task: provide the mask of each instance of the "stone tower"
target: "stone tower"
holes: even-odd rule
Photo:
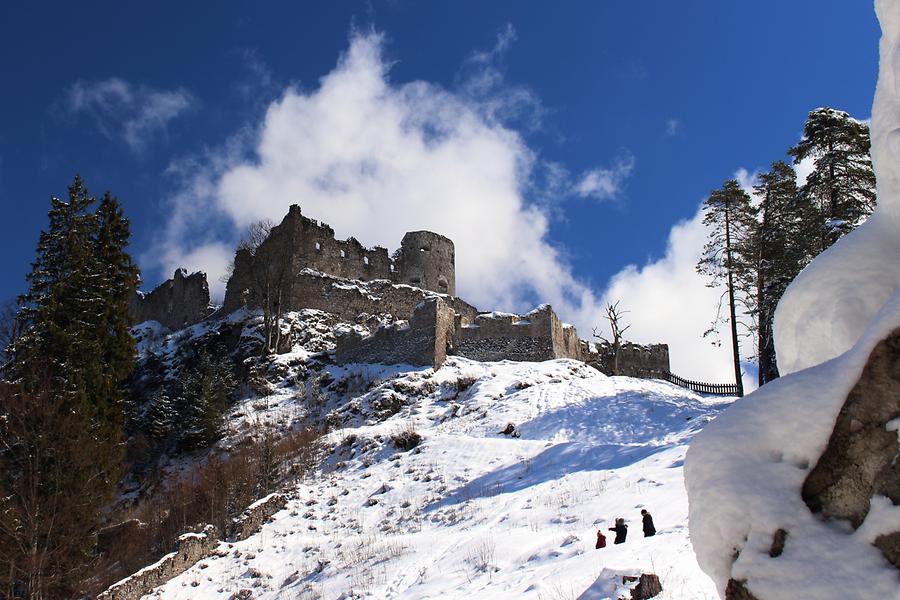
[[[453,242],[447,237],[428,231],[416,231],[406,233],[402,240],[396,262],[399,275],[398,283],[406,284],[424,289],[455,296],[455,250]]]

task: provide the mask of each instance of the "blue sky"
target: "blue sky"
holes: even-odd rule
[[[521,310],[548,300],[587,337],[604,302],[622,298],[640,341],[669,341],[686,376],[727,377],[728,360],[699,339],[710,296],[691,276],[692,249],[703,241],[696,219],[698,205],[709,191],[742,168],[751,173],[780,158],[799,137],[807,111],[826,104],[868,118],[877,70],[878,26],[871,5],[859,1],[661,2],[391,2],[291,3],[4,3],[0,8],[0,64],[6,85],[0,97],[0,199],[8,216],[0,225],[0,298],[20,293],[52,195],[62,195],[77,171],[98,196],[108,188],[122,200],[133,227],[133,250],[149,286],[171,275],[172,268],[220,270],[241,228],[254,218],[282,216],[293,201],[308,215],[332,223],[340,237],[355,235],[365,244],[397,247],[402,231],[428,227],[448,234],[457,241],[459,291],[483,309]]]

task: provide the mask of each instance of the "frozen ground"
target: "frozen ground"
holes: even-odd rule
[[[254,598],[523,598],[573,600],[592,588],[585,598],[617,598],[622,574],[658,573],[664,588],[662,599],[717,599],[714,583],[699,569],[689,541],[682,465],[688,442],[724,405],[663,382],[607,377],[578,362],[562,360],[539,363],[479,363],[452,358],[439,372],[367,366],[328,369],[336,381],[350,381],[360,392],[331,412],[329,420],[342,425],[330,435],[321,474],[290,491],[291,501],[260,532],[244,542],[220,545],[219,552],[151,594],[148,598],[183,599],[229,598],[248,589]],[[298,392],[285,385],[272,394],[272,410],[285,412]],[[617,516],[625,517],[630,529],[627,543],[613,547],[610,527]],[[640,510],[644,506],[653,514],[659,532],[655,538],[642,538]],[[390,438],[413,430],[424,438],[413,450],[400,450]],[[608,534],[608,548],[594,550],[597,529]],[[500,434],[512,422],[518,436]]]

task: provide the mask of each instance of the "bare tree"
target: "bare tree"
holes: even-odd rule
[[[598,333],[598,328],[593,328],[593,337],[599,339],[611,347],[613,355],[613,375],[619,375],[619,357],[622,344],[623,335],[631,326],[630,324],[622,328],[619,318],[631,311],[619,310],[619,300],[614,304],[607,304],[605,317],[609,324],[611,332],[612,342]]]
[[[264,344],[262,350],[263,355],[277,351],[281,343],[281,320],[284,308],[284,294],[289,284],[294,246],[293,236],[288,234],[269,240],[277,225],[272,221],[267,219],[251,223],[238,243],[237,250],[248,254],[252,262],[248,283],[251,302],[262,309],[263,313]],[[228,270],[229,278],[234,269],[233,264]]]

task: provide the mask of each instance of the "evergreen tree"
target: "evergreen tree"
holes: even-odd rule
[[[182,404],[181,413],[184,425],[183,443],[191,449],[207,447],[221,437],[224,424],[224,416],[235,388],[235,381],[230,360],[226,357],[215,357],[205,350],[200,350],[196,367],[185,374],[182,385]]]
[[[808,158],[814,159],[814,168],[800,192],[818,212],[817,234],[813,238],[816,243],[811,254],[818,255],[841,237],[859,225],[873,210],[876,204],[875,191],[875,178],[870,155],[870,133],[867,125],[850,117],[847,113],[826,107],[810,111],[804,127],[804,138],[789,153],[796,163]]]
[[[754,190],[760,201],[758,212],[759,219],[754,231],[753,242],[755,258],[754,268],[756,283],[755,317],[757,333],[758,382],[760,386],[778,377],[778,373],[772,329],[775,309],[787,286],[809,261],[808,232],[809,216],[812,212],[806,199],[798,194],[795,170],[783,161],[775,161],[770,171],[760,175]]]
[[[165,440],[171,433],[175,423],[176,415],[174,405],[163,388],[155,394],[151,400],[146,419],[146,428],[150,435],[156,440]]]
[[[727,298],[735,377],[739,395],[743,395],[738,334],[737,303],[741,302],[749,313],[754,311],[752,288],[753,238],[756,214],[748,194],[742,190],[736,180],[728,180],[721,189],[713,191],[703,204],[704,216],[703,222],[709,232],[702,256],[696,267],[697,272],[708,277],[710,287],[716,287],[724,281],[726,288],[724,294]],[[717,315],[713,329],[720,320],[721,315]]]
[[[10,542],[28,545],[31,556],[23,555],[17,566],[16,584],[31,598],[47,597],[51,586],[68,586],[65,593],[56,588],[55,595],[74,594],[84,568],[93,558],[93,534],[103,507],[116,488],[122,461],[122,424],[120,383],[132,368],[134,357],[127,327],[127,305],[121,300],[133,287],[137,272],[124,250],[128,239],[128,225],[114,199],[107,197],[96,214],[90,211],[94,202],[80,177],[76,176],[65,201],[52,197],[48,229],[41,232],[32,269],[27,277],[29,289],[19,300],[18,325],[20,332],[10,348],[10,361],[4,374],[15,384],[15,392],[3,395],[0,413],[17,416],[13,427],[6,431],[0,486],[19,498],[12,507],[21,520],[28,521],[36,512],[50,521],[33,521],[28,531],[21,529],[18,534],[31,536],[29,540],[14,539]],[[53,556],[34,570],[35,556]]]

